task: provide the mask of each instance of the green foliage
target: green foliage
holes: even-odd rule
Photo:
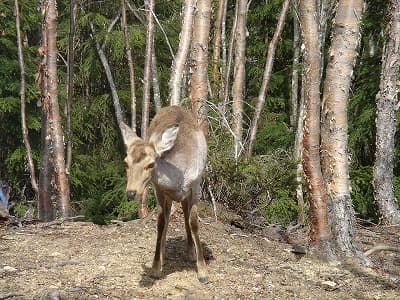
[[[287,225],[291,223],[296,219],[298,210],[297,209],[297,204],[293,197],[293,193],[287,190],[279,190],[276,196],[276,200],[271,203],[260,203],[261,211],[261,215],[263,215],[269,223],[276,224],[280,224]]]
[[[24,204],[18,203],[13,209],[15,216],[20,217],[24,217],[25,213],[29,210],[30,207]]]
[[[378,217],[376,211],[374,202],[372,181],[373,177],[372,167],[367,166],[365,167],[361,167],[357,169],[350,169],[351,187],[351,195],[353,203],[355,210],[360,217],[364,219],[371,219],[376,222]]]
[[[263,118],[260,122],[259,129],[254,146],[254,153],[257,154],[269,153],[269,152],[280,149],[285,150],[289,150],[293,147],[294,141],[294,132],[290,131],[287,123],[282,119],[286,117],[282,114],[277,114],[271,113],[269,114],[264,114]]]
[[[247,161],[241,159],[236,163],[232,156],[233,147],[229,142],[230,138],[220,136],[217,140],[210,140],[209,163],[211,170],[207,175],[207,179],[212,183],[211,186],[216,188],[213,194],[218,195],[218,200],[234,210],[245,214],[253,210],[259,210],[262,215],[270,222],[283,224],[287,224],[294,220],[296,215],[295,194],[295,163],[290,154],[284,151],[280,150],[271,151],[269,155],[258,155],[253,157]]]
[[[400,177],[394,177],[393,183],[394,187],[394,193],[398,204],[400,207]]]

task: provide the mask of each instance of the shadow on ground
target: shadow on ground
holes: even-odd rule
[[[186,244],[186,240],[182,237],[174,237],[166,240],[166,257],[161,278],[154,278],[149,275],[151,261],[147,266],[143,262],[142,266],[143,270],[142,277],[139,283],[140,287],[150,287],[155,284],[158,280],[162,279],[169,275],[173,273],[185,271],[192,270],[196,271],[196,262],[188,261],[185,254]],[[206,263],[214,259],[211,249],[207,245],[206,243],[202,242],[203,253]]]

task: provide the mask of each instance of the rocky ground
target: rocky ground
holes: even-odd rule
[[[209,282],[203,285],[197,280],[195,265],[184,260],[185,236],[182,216],[176,212],[170,223],[167,239],[167,256],[163,278],[156,280],[146,275],[145,266],[151,264],[156,236],[155,214],[146,219],[104,226],[83,222],[55,224],[31,224],[20,227],[3,224],[0,230],[0,299],[216,299],[400,299],[400,253],[395,251],[376,251],[369,256],[375,264],[375,268],[363,269],[349,266],[328,264],[293,252],[293,244],[307,244],[307,230],[298,230],[290,233],[277,226],[268,226],[252,232],[245,231],[229,224],[214,221],[208,217],[201,218],[201,235],[209,272]],[[364,251],[383,244],[397,250],[400,246],[400,227],[363,227],[359,226],[357,235],[359,244]]]

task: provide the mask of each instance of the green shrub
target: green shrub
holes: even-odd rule
[[[269,204],[265,206],[261,203],[260,205],[261,209],[261,213],[266,219],[268,223],[276,223],[280,224],[287,225],[294,221],[296,219],[298,210],[296,201],[291,192],[286,190],[279,190],[276,195],[276,200]]]
[[[351,187],[351,195],[354,208],[361,218],[366,219],[371,219],[376,222],[378,219],[375,206],[373,194],[373,185],[372,187],[373,172],[372,167],[368,166],[363,167],[359,167],[358,169],[350,169]]]
[[[290,154],[284,151],[280,151],[276,150],[267,155],[257,155],[246,161],[240,158],[237,164],[232,156],[233,148],[228,138],[209,141],[209,162],[210,170],[207,174],[207,178],[218,201],[240,214],[245,215],[252,211],[258,211],[268,222],[284,224],[288,224],[295,219],[297,211],[295,197],[295,162]]]

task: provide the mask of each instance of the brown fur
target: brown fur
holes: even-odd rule
[[[188,111],[178,106],[170,106],[162,109],[153,119],[148,130],[148,141],[140,140],[132,131],[124,138],[127,144],[127,156],[125,160],[128,175],[127,194],[141,196],[146,183],[151,179],[154,185],[158,204],[157,240],[155,253],[152,267],[150,271],[153,276],[160,277],[165,256],[165,249],[166,235],[171,207],[173,201],[181,202],[184,212],[187,237],[187,253],[189,258],[197,261],[198,277],[201,282],[207,282],[207,275],[206,266],[199,238],[199,228],[196,204],[200,196],[201,175],[204,169],[207,153],[207,148],[204,136],[192,114]]]

